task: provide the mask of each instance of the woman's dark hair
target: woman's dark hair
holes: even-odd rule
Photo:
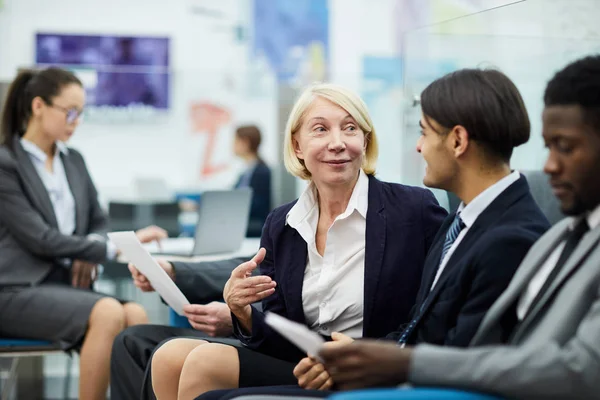
[[[32,102],[34,98],[39,97],[48,104],[52,104],[52,99],[60,94],[63,88],[70,84],[76,84],[82,86],[81,82],[72,72],[57,68],[50,68],[39,71],[29,70],[21,71],[10,86],[5,101],[0,124],[0,143],[12,147],[13,139],[16,136],[23,136],[32,113]]]
[[[446,75],[430,84],[423,92],[421,96],[422,111],[425,117],[433,119],[449,131],[457,125],[463,126],[467,131],[470,139],[478,143],[488,155],[504,162],[508,162],[514,148],[528,141],[530,134],[530,122],[524,102],[518,90],[512,81],[504,74],[496,70],[462,69]]]
[[[261,133],[257,126],[251,125],[244,125],[246,126],[241,126],[237,128],[236,133],[236,137],[248,141],[250,151],[254,153],[254,154],[258,154],[258,150],[261,142]]]
[[[597,132],[600,132],[600,55],[596,55],[583,58],[571,63],[554,75],[547,85],[544,96],[545,107],[558,105],[565,106],[575,105],[582,107],[584,122]]]

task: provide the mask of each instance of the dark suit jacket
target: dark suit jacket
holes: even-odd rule
[[[268,215],[271,210],[271,172],[268,166],[261,160],[259,160],[253,171],[249,184],[253,191],[251,205],[248,227],[246,237],[260,237],[261,235],[263,226]],[[240,176],[235,186],[237,188],[239,187],[242,177]]]
[[[504,191],[481,213],[451,256],[434,289],[430,290],[439,265],[443,245],[447,231],[454,218],[455,213],[448,216],[437,235],[427,257],[421,285],[412,317],[417,316],[418,323],[407,340],[407,344],[424,343],[465,347],[469,344],[487,311],[509,284],[516,270],[532,245],[551,226],[531,196],[526,179],[522,176]],[[387,337],[398,341],[403,327]]]
[[[104,235],[107,224],[107,219],[98,202],[96,189],[88,172],[81,154],[70,148],[68,155],[61,155],[67,177],[76,205],[76,230],[73,236],[63,235],[59,230],[50,197],[32,162],[20,143],[19,138],[14,138],[12,150],[6,146],[0,146],[0,285],[25,284],[35,284],[40,282],[57,263],[59,258],[81,259],[96,263],[104,262],[106,255],[106,243],[102,241],[87,239],[86,235],[93,233]]]
[[[447,212],[438,204],[431,192],[424,189],[383,182],[370,175],[366,226],[364,304],[363,337],[380,337],[408,320],[410,310],[415,301],[427,252]],[[261,273],[272,277],[277,283],[276,292],[263,301],[263,310],[273,312],[300,323],[306,323],[302,302],[302,289],[307,258],[307,245],[298,232],[286,224],[286,217],[295,201],[274,210],[267,219],[261,240],[261,246],[267,250],[266,258],[260,266]],[[249,338],[243,334],[234,315],[234,334],[249,348],[290,361],[298,361],[304,354],[264,323],[264,313],[252,309],[252,334]]]
[[[242,257],[219,261],[205,262],[171,262],[175,272],[175,283],[192,304],[205,304],[214,301],[223,301],[223,290],[226,283],[230,277],[232,272],[238,265],[251,259],[255,255],[249,255],[246,257]]]

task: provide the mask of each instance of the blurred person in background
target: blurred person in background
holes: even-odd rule
[[[234,142],[234,154],[245,162],[246,168],[239,178],[235,185],[235,189],[247,187],[251,188],[253,192],[247,234],[248,237],[260,237],[264,223],[271,209],[271,172],[269,168],[260,157],[258,153],[262,138],[260,130],[256,126],[250,125],[237,127]]]
[[[146,311],[139,305],[93,291],[92,286],[97,276],[97,264],[116,257],[116,247],[106,239],[107,217],[99,205],[97,192],[81,154],[65,145],[77,128],[85,103],[85,92],[79,79],[70,72],[55,67],[39,71],[21,71],[10,87],[2,113],[0,155],[0,336],[51,341],[66,351],[75,350],[80,353],[79,399],[105,399],[109,381],[110,354],[114,337],[126,327],[148,322]],[[166,237],[166,232],[158,227],[149,227],[136,232],[140,241],[146,242]]]

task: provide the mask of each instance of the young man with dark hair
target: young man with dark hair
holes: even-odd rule
[[[523,101],[516,87],[503,73],[493,70],[466,69],[454,72],[435,81],[424,90],[421,96],[422,105],[421,136],[416,146],[428,165],[423,182],[426,186],[442,189],[453,193],[462,201],[456,213],[449,215],[439,232],[427,258],[420,290],[410,324],[387,338],[403,344],[427,343],[463,347],[468,345],[487,310],[507,286],[518,266],[533,243],[549,228],[549,224],[531,196],[526,179],[516,171],[511,171],[509,162],[514,147],[529,140],[530,124]],[[500,259],[496,254],[507,247],[512,250]]]
[[[407,382],[417,385],[450,387],[480,391],[517,399],[550,398],[563,399],[570,398],[593,399],[600,393],[600,214],[600,80],[600,55],[578,60],[556,74],[547,87],[544,98],[543,135],[549,154],[544,169],[548,175],[563,212],[571,216],[558,223],[534,245],[520,266],[509,286],[487,313],[468,349],[457,349],[424,344],[406,348],[383,342],[358,341],[348,345],[326,346],[321,355],[334,382],[342,389],[399,384]],[[495,250],[491,257],[502,259],[512,251],[510,247]]]

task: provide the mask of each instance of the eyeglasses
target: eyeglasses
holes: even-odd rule
[[[82,118],[83,110],[80,110],[76,108],[70,108],[68,109],[64,107],[55,104],[49,103],[47,103],[49,106],[57,109],[63,111],[66,115],[66,120],[67,124],[72,124],[76,122],[77,120]]]

